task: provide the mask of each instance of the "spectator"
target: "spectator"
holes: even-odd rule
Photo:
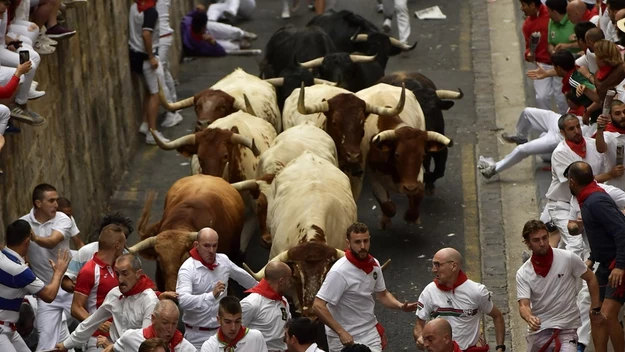
[[[138,350],[138,352],[170,352],[169,348],[165,342],[161,339],[157,338],[146,339],[143,343],[142,342]]]
[[[423,329],[423,338],[424,348],[429,352],[460,352],[462,351],[456,342],[452,338],[453,334],[452,327],[448,321],[442,318],[437,318],[428,322]]]
[[[284,337],[287,347],[287,352],[325,352],[318,348],[315,342],[317,333],[317,328],[315,323],[308,318],[304,317],[300,317],[287,321],[284,333]]]
[[[618,79],[623,71],[623,58],[619,47],[613,42],[605,40],[599,40],[594,45],[595,58],[598,69],[595,75],[595,86],[603,86],[610,81],[611,75]],[[599,98],[599,94],[595,89],[589,92],[586,88],[583,93],[593,99],[594,103],[588,107],[584,115],[585,120],[586,122],[586,115],[591,114],[598,115],[603,105],[603,99]],[[578,91],[583,88],[579,87]],[[622,81],[617,85],[621,85]]]
[[[208,7],[208,19],[211,21],[217,21],[221,19],[227,20],[232,24],[236,23],[236,18],[250,19],[256,7],[256,0],[219,0]]]
[[[73,211],[71,203],[68,199],[63,197],[59,197],[57,201],[58,205],[58,210],[66,215],[71,219],[72,223],[72,227],[70,231],[71,235],[72,243],[77,251],[85,245],[80,236],[79,237],[80,231],[77,226],[75,219],[73,217]]]
[[[21,302],[27,294],[37,294],[39,300],[50,303],[55,300],[63,273],[67,268],[69,261],[69,250],[59,250],[56,260],[48,263],[53,273],[50,281],[47,285],[37,277],[25,262],[24,258],[29,251],[31,232],[31,228],[25,220],[17,220],[8,226],[5,234],[6,246],[0,252],[0,268],[5,276],[2,280],[8,280],[12,285],[3,285],[0,294],[1,302],[0,319],[2,323],[0,327],[0,350],[8,352],[28,352],[28,348],[16,330],[16,325],[20,312],[20,307],[15,308],[14,301]]]
[[[48,54],[52,54],[56,49],[53,45],[59,44],[45,35],[44,37],[40,32],[39,26],[29,20],[30,4],[30,0],[17,0],[12,2],[12,4],[9,10],[9,30],[8,37],[15,38],[33,47],[41,55]],[[34,82],[31,90],[37,87]]]
[[[600,115],[597,124],[597,132],[595,138],[597,149],[605,151],[606,161],[607,166],[611,168],[616,168],[621,171],[625,171],[623,164],[618,164],[617,151],[618,146],[623,144],[625,140],[625,103],[615,98],[612,102],[609,116]],[[622,175],[613,178],[607,182],[610,184],[618,187],[625,190],[625,179]]]
[[[340,351],[343,352],[371,352],[372,350],[368,347],[366,345],[360,344],[353,344],[351,345],[346,346]]]
[[[573,53],[579,52],[574,36],[574,25],[568,18],[566,10],[568,4],[567,0],[548,0],[544,3],[547,6],[550,19],[548,27],[549,38],[548,39],[548,50],[550,54],[560,50],[567,50]]]
[[[566,11],[569,19],[573,24],[577,24],[583,21],[588,21],[592,23],[596,26],[598,24],[599,16],[595,14],[595,15],[588,9],[583,1],[579,0],[571,0],[567,5]]]
[[[42,29],[41,33],[54,40],[63,40],[71,38],[77,32],[74,30],[66,28],[60,25],[57,20],[57,15],[61,6],[61,0],[30,0],[30,14],[32,21],[38,25],[38,27]],[[51,44],[48,40],[47,43]]]
[[[625,9],[625,0],[610,0],[608,4],[606,1],[606,10],[603,11],[603,15],[600,17],[599,26],[603,32],[607,40],[615,42],[619,40],[618,31],[616,24],[617,22],[616,15],[620,10]]]
[[[390,33],[392,24],[392,19],[394,15],[396,16],[398,28],[399,39],[402,43],[407,44],[411,33],[410,18],[407,4],[407,0],[383,0],[383,10],[385,18],[382,27],[385,33]]]

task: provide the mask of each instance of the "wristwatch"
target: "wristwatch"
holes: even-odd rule
[[[496,350],[502,349],[500,350],[504,352],[506,351],[506,346],[504,345],[497,345],[496,348]]]
[[[595,307],[597,308],[592,308],[591,310],[591,314],[593,315],[597,315],[601,314],[601,307]]]

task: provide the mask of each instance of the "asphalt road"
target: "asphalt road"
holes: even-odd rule
[[[412,30],[410,42],[419,41],[415,51],[390,58],[386,73],[398,71],[419,71],[432,79],[440,89],[462,89],[466,96],[445,114],[447,135],[456,142],[450,150],[445,177],[438,181],[435,195],[425,197],[421,205],[421,225],[408,226],[401,219],[407,203],[405,198],[397,195],[392,198],[399,207],[391,229],[380,230],[378,224],[380,209],[366,183],[358,203],[359,220],[370,226],[372,237],[371,253],[382,262],[390,258],[393,262],[384,274],[388,289],[400,300],[416,301],[421,291],[432,279],[431,258],[439,248],[454,247],[465,255],[467,272],[474,277],[480,274],[480,258],[477,228],[474,152],[475,145],[476,115],[473,91],[474,77],[471,58],[471,15],[469,2],[462,0],[437,1],[433,0],[410,0],[409,5]],[[145,195],[148,190],[156,190],[158,194],[152,213],[152,222],[160,220],[165,192],[176,180],[190,174],[189,160],[172,151],[168,152],[142,143],[136,155],[129,165],[127,174],[109,204],[110,211],[121,211],[137,221],[141,212]],[[182,65],[179,78],[178,97],[182,99],[210,86],[239,66],[250,74],[258,74],[259,57],[232,57],[199,59]],[[288,22],[302,27],[315,15],[303,6],[288,20],[280,20],[281,0],[259,0],[255,20],[239,25],[244,29],[259,34],[253,46],[262,49],[272,33]],[[377,317],[387,330],[390,351],[415,350],[412,333],[415,318],[414,314],[388,310],[379,305],[376,310]],[[376,1],[342,0],[336,9],[349,9],[381,26],[383,16],[375,12]],[[254,269],[260,269],[268,260],[268,250],[259,247],[259,236],[257,233],[248,250],[247,263]],[[179,126],[162,130],[167,138],[175,138],[191,132],[196,116],[191,108],[183,111],[185,119]],[[439,6],[448,19],[421,21],[414,16],[414,11],[435,5]],[[144,261],[147,273],[152,277],[154,270],[154,262]],[[137,242],[134,233],[128,244]],[[397,36],[396,26],[392,33]]]

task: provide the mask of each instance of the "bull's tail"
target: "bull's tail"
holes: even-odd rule
[[[146,229],[150,218],[151,209],[153,202],[157,195],[157,192],[150,190],[147,194],[142,213],[138,221],[138,226],[137,230],[140,238],[144,238],[144,234],[146,233]]]

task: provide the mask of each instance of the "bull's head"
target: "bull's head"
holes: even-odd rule
[[[162,150],[176,150],[185,157],[189,157],[197,153],[202,174],[221,177],[228,181],[231,177],[236,181],[240,181],[237,169],[239,164],[240,156],[239,144],[251,150],[255,156],[261,155],[253,140],[240,134],[236,126],[228,130],[217,128],[207,128],[202,131],[187,135],[170,142],[164,142],[151,130],[157,144]]]
[[[375,114],[383,116],[394,116],[399,114],[403,109],[405,102],[405,88],[403,89],[397,106],[393,108],[383,107],[372,105],[363,101],[353,94],[350,93],[340,94],[326,101],[321,102],[311,106],[307,106],[305,102],[305,89],[302,84],[300,91],[298,106],[298,111],[302,114],[312,114],[322,112],[326,115],[326,130],[333,139],[337,148],[340,163],[343,167],[346,164],[359,164],[362,160],[362,155],[360,147],[361,140],[364,136],[364,125],[366,117],[370,114]]]
[[[385,68],[389,57],[389,56],[396,55],[403,51],[410,51],[417,47],[417,41],[411,46],[407,44],[403,43],[399,40],[382,33],[360,34],[357,32],[351,37],[351,41],[355,43],[363,43],[364,52],[363,53],[367,55],[379,54],[378,61]]]
[[[308,70],[302,67],[289,67],[280,72],[281,77],[265,79],[265,81],[275,86],[278,97],[278,104],[281,111],[284,106],[284,102],[297,87],[298,89],[303,82],[305,86],[310,86],[314,84],[324,84],[336,86],[336,83],[313,77],[313,74]]]
[[[409,127],[402,127],[395,130],[384,131],[373,137],[369,155],[370,166],[375,169],[385,164],[384,168],[392,173],[394,181],[398,183],[400,192],[409,195],[423,194],[424,191],[422,163],[426,152],[434,152],[453,145],[453,141],[441,134],[431,131],[423,131]]]
[[[134,254],[139,254],[144,258],[150,260],[156,260],[161,274],[163,277],[157,280],[157,282],[164,278],[164,290],[171,291],[175,291],[178,271],[183,262],[189,257],[189,251],[197,237],[197,232],[193,232],[172,230],[168,230],[151,237],[145,238],[127,250]],[[163,288],[159,287],[162,291]]]

